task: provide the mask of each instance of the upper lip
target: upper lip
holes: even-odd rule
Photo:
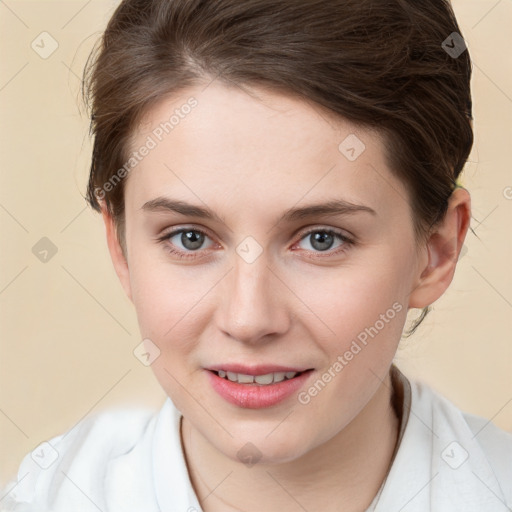
[[[302,372],[313,368],[311,368],[300,366],[286,366],[271,364],[246,365],[234,363],[227,363],[223,364],[213,365],[205,369],[212,371],[217,371],[221,370],[241,374],[255,376],[278,372]]]

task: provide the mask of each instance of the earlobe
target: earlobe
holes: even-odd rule
[[[428,262],[419,271],[419,276],[409,297],[409,308],[423,308],[431,304],[441,297],[451,283],[462,247],[469,227],[471,215],[470,195],[465,188],[456,188],[449,199],[447,211],[444,218],[430,237],[427,243]]]
[[[112,261],[117,275],[125,292],[130,300],[132,300],[130,277],[128,263],[118,238],[115,222],[105,206],[101,205],[103,219],[105,226],[107,242]]]

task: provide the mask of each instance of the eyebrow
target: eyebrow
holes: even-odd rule
[[[299,207],[294,207],[287,210],[282,216],[281,221],[290,222],[316,216],[325,216],[348,215],[362,212],[369,213],[376,216],[376,211],[369,207],[364,205],[356,204],[340,199],[334,199],[326,202]],[[150,212],[162,212],[171,211],[182,215],[212,220],[225,224],[224,220],[209,208],[197,206],[180,200],[176,200],[166,197],[158,197],[145,203],[141,209]]]

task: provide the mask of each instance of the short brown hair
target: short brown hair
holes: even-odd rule
[[[214,78],[239,85],[260,86],[302,97],[358,125],[374,128],[384,137],[389,167],[405,185],[410,194],[416,234],[423,237],[445,215],[448,201],[470,152],[473,142],[470,83],[471,63],[467,48],[455,55],[442,43],[449,41],[448,48],[463,44],[458,23],[448,0],[123,0],[114,13],[95,52],[91,56],[84,72],[84,96],[92,111],[91,132],[95,138],[86,199],[99,212],[100,206],[96,193],[126,162],[130,137],[144,113],[163,97]],[[104,204],[115,221],[119,237],[124,235],[124,179],[103,196]]]

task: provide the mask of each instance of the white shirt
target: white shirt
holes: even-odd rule
[[[23,459],[19,469],[17,482],[12,482],[0,495],[0,511],[41,512],[203,512],[189,479],[180,437],[181,414],[168,398],[158,413],[142,410],[109,411],[83,421],[70,431],[41,445]],[[388,476],[368,511],[385,512],[504,512],[512,509],[512,434],[499,429],[487,420],[461,411],[425,384],[408,380],[398,372],[406,387],[403,402],[405,421],[402,421],[401,438]]]

